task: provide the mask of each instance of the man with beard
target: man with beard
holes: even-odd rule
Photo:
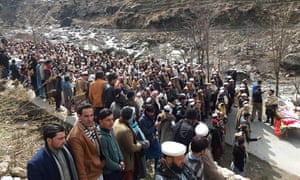
[[[162,144],[162,150],[163,156],[160,160],[160,164],[157,169],[155,175],[155,180],[163,180],[167,179],[178,180],[196,180],[196,178],[193,173],[193,172],[189,167],[185,165],[184,161],[186,149],[186,146],[180,143],[175,142],[171,141],[167,141]]]

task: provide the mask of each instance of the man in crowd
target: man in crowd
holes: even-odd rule
[[[134,132],[130,127],[129,125],[129,121],[133,114],[133,109],[127,106],[121,110],[121,114],[119,119],[116,120],[113,126],[113,130],[115,134],[115,136],[119,145],[124,158],[125,168],[123,172],[122,170],[122,180],[133,180],[136,172],[135,171],[137,168],[137,157],[134,155],[138,152],[149,147],[149,141],[144,144],[139,143],[141,142],[137,142]]]
[[[221,172],[218,169],[213,159],[213,157],[211,151],[211,138],[212,138],[209,132],[208,126],[205,123],[201,122],[195,127],[195,132],[196,136],[203,137],[205,137],[208,141],[208,147],[204,154],[201,157],[202,161],[203,159],[204,167],[204,171],[205,179],[210,180],[223,180],[225,179]]]
[[[10,59],[5,50],[6,49],[1,48],[0,51],[0,66],[1,78],[7,78],[9,74],[9,59]]]
[[[52,124],[48,124],[43,127],[43,138],[46,145],[40,149],[33,157],[28,163],[27,168],[27,176],[29,180],[62,180],[60,179],[69,180],[78,180],[75,164],[71,153],[65,143],[66,141],[65,130],[63,126],[59,124]]]
[[[89,75],[87,71],[85,71],[83,72],[80,73],[81,78],[80,76],[76,81],[75,86],[75,100],[77,105],[78,105],[82,103],[87,101],[88,89],[88,79]]]
[[[94,121],[94,112],[92,106],[89,104],[84,104],[79,107],[77,111],[78,120],[73,127],[68,136],[67,140],[71,147],[72,151],[74,154],[78,175],[80,180],[102,180],[102,172],[105,162],[105,157],[102,151],[102,147],[99,139]]]
[[[198,122],[196,118],[197,118],[197,111],[194,109],[188,109],[186,113],[186,118],[181,120],[176,124],[174,132],[174,139],[175,141],[183,144],[187,147],[188,147],[191,141],[191,140],[195,135],[194,129]],[[187,151],[185,152],[188,152],[188,149],[186,149]]]
[[[266,113],[267,119],[265,122],[265,123],[269,123],[270,121],[270,125],[273,126],[274,124],[274,119],[273,119],[275,115],[278,104],[278,99],[275,95],[274,97],[274,90],[272,89],[270,89],[268,93],[269,96],[267,98],[265,102],[266,109]]]
[[[252,117],[251,121],[253,122],[255,118],[257,112],[258,116],[258,121],[262,121],[262,101],[263,103],[262,94],[264,93],[261,88],[261,85],[259,84],[257,84],[257,86],[253,93],[252,100],[252,106],[253,104],[252,111]]]
[[[105,88],[104,90],[102,99],[104,107],[106,108],[110,108],[111,104],[115,101],[116,95],[115,88],[115,84],[118,79],[118,77],[116,73],[110,73],[107,77],[108,83]]]
[[[162,150],[163,156],[160,160],[160,163],[156,171],[155,178],[155,180],[175,179],[186,180],[196,180],[196,176],[195,178],[194,173],[188,166],[185,165],[185,158],[186,146],[180,143],[175,142],[171,141],[167,141],[162,144]]]
[[[97,127],[104,154],[106,158],[106,162],[104,167],[103,174],[104,180],[122,179],[121,178],[121,171],[125,170],[125,165],[123,160],[123,156],[122,154],[119,146],[112,130],[112,129],[114,122],[113,112],[110,110],[106,108],[105,108],[100,111],[99,115],[99,119],[97,122],[100,126]]]
[[[94,109],[94,116],[95,120],[99,119],[97,117],[100,111],[103,107],[104,106],[103,104],[102,97],[105,87],[107,83],[104,79],[104,72],[102,71],[97,71],[95,75],[95,81],[90,84],[89,87],[89,99]]]
[[[195,175],[197,178],[197,180],[203,180],[205,179],[204,172],[204,164],[202,159],[202,155],[204,155],[206,150],[208,146],[208,140],[204,137],[198,136],[194,136],[191,142],[191,150],[185,157],[185,164],[192,169],[195,174]]]

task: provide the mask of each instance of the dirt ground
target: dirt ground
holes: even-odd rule
[[[247,164],[247,171],[246,176],[251,179],[256,180],[293,180],[300,179],[300,177],[286,172],[276,167],[272,166],[267,162],[262,160],[251,154],[249,154],[249,156]],[[219,164],[223,167],[229,168],[232,158],[232,146],[226,144],[225,149],[225,153]]]

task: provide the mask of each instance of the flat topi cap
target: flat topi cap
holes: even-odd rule
[[[172,141],[167,141],[163,143],[162,143],[161,147],[162,149],[162,153],[166,155],[167,156],[175,157],[180,156],[185,154],[186,150],[186,146],[180,143]]]
[[[204,137],[208,135],[209,131],[208,126],[204,123],[202,122],[198,122],[200,123],[195,127],[195,134],[199,136]]]

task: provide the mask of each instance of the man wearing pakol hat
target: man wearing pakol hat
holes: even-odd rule
[[[163,156],[160,160],[160,163],[156,171],[155,176],[155,180],[164,180],[168,179],[173,180],[194,180],[198,179],[194,176],[194,173],[189,167],[185,165],[184,161],[186,149],[186,146],[180,143],[175,142],[171,141],[167,141],[162,144],[162,150]]]
[[[221,172],[218,169],[213,159],[210,147],[211,139],[211,135],[209,134],[209,130],[208,126],[204,123],[203,122],[199,122],[199,123],[195,128],[195,130],[196,136],[205,137],[208,141],[208,147],[204,154],[201,157],[202,160],[204,164],[204,171],[205,179],[208,180],[223,180],[225,179]]]

